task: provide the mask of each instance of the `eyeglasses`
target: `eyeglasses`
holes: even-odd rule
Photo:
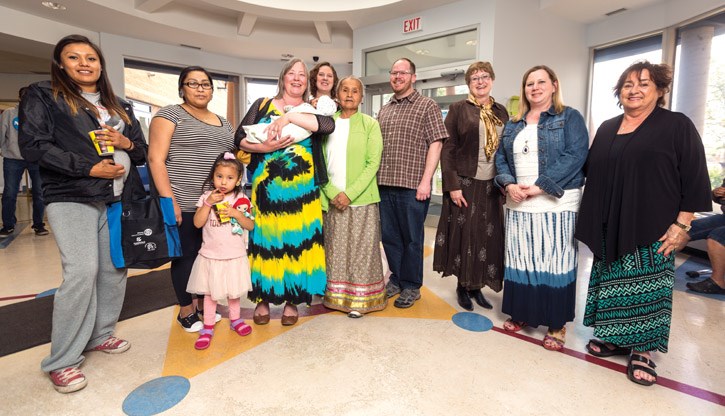
[[[486,74],[487,75],[484,75],[473,77],[470,78],[471,82],[476,83],[480,81],[489,81],[491,80],[491,76]]]
[[[204,90],[209,90],[213,88],[212,84],[207,82],[203,83],[201,83],[194,81],[189,81],[182,84],[192,89],[197,89],[200,87]]]
[[[408,71],[389,71],[389,74],[393,77],[408,75],[412,74],[412,72]]]

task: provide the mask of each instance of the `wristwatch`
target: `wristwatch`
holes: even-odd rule
[[[674,223],[674,224],[682,229],[686,232],[689,232],[691,228],[691,225],[687,225],[683,224],[676,220]]]

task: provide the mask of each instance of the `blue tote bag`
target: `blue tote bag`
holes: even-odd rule
[[[171,198],[159,196],[149,171],[149,193],[145,193],[137,166],[132,166],[123,191],[120,201],[112,203],[107,209],[107,213],[110,237],[111,259],[116,268],[130,268],[149,269],[158,267],[182,255],[180,239],[174,211],[173,203]]]

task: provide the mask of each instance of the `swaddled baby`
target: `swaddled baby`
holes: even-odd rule
[[[332,116],[337,110],[337,105],[329,96],[321,96],[318,100],[316,108],[306,102],[285,111],[287,113],[303,113],[327,116]],[[263,143],[267,138],[267,134],[264,130],[270,125],[268,124],[260,123],[252,125],[242,126],[246,134],[245,140],[251,143]],[[295,144],[309,137],[313,132],[291,123],[289,123],[281,130],[280,137],[291,136]],[[280,116],[271,116],[272,123]]]

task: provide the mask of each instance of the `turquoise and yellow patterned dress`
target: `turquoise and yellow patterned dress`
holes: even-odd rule
[[[252,186],[251,200],[254,207],[255,227],[250,233],[249,256],[253,289],[247,297],[254,302],[266,301],[275,304],[290,302],[294,304],[310,303],[313,295],[323,295],[326,284],[324,241],[322,230],[322,213],[319,188],[315,183],[312,150],[314,135],[296,144],[267,154],[253,154],[248,167],[248,173]],[[272,103],[260,123],[271,123],[270,115],[281,115]],[[321,127],[319,132],[326,133]]]

